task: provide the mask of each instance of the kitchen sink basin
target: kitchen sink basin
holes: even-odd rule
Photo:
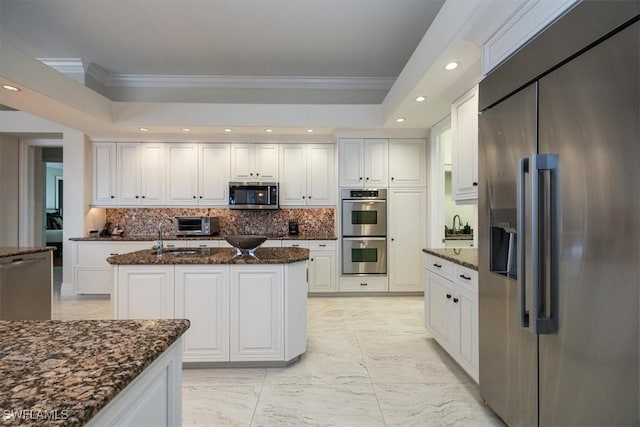
[[[204,257],[212,255],[213,253],[212,249],[216,248],[172,248],[168,249],[164,249],[160,254],[156,249],[153,254],[165,256],[186,257]]]

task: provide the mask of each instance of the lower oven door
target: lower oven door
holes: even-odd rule
[[[351,274],[386,274],[387,270],[386,241],[386,237],[360,237],[352,238],[344,237],[342,243],[342,273],[346,275]]]

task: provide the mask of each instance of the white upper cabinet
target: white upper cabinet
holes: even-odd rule
[[[283,144],[280,148],[280,189],[279,202],[281,206],[300,205],[335,205],[334,192],[334,144]]]
[[[176,143],[167,145],[167,160],[166,164],[167,190],[166,205],[226,205],[228,201],[229,159],[229,144],[192,144]]]
[[[164,168],[164,144],[158,143],[117,143],[116,181],[117,185],[117,205],[123,206],[154,205],[164,205],[164,187],[165,183]]]
[[[422,139],[389,139],[389,187],[422,187],[426,186],[426,140]]]
[[[231,147],[231,179],[237,181],[278,181],[278,144],[233,144]]]
[[[452,126],[452,198],[458,204],[476,204],[478,196],[477,190],[478,186],[478,92],[476,86],[452,104],[451,122]]]
[[[199,144],[199,150],[198,177],[198,200],[199,204],[210,205],[224,205],[228,204],[228,184],[230,176],[230,148],[229,144]]]
[[[92,147],[92,160],[93,164],[92,173],[92,204],[98,206],[115,205],[117,202],[116,179],[117,167],[116,144],[111,142],[104,143],[94,143]]]
[[[516,7],[515,12],[508,14],[509,18],[502,25],[483,45],[482,62],[483,75],[487,74],[539,33],[551,23],[581,0],[558,0],[550,1],[528,0],[519,0],[521,1],[503,4],[499,7]]]
[[[166,153],[167,157],[166,168],[167,184],[166,203],[169,205],[198,205],[198,199],[197,195],[198,191],[197,185],[198,181],[198,144],[173,143],[167,145]]]
[[[387,187],[388,183],[388,139],[375,139],[348,138],[340,140],[340,187]]]

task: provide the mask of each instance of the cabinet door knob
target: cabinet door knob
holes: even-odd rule
[[[446,298],[449,299],[451,299],[452,295],[450,294],[446,294]]]
[[[136,195],[135,198],[138,199],[139,197],[140,196]]]
[[[305,196],[302,196],[302,199],[305,199]]]
[[[196,196],[194,194],[193,199],[196,199]]]
[[[199,196],[200,199],[204,198],[202,197],[204,196]]]
[[[308,196],[308,199],[311,199],[311,196]]]
[[[314,258],[311,258],[310,261],[314,261]]]
[[[392,243],[394,241],[396,240],[393,238],[391,238]]]
[[[359,180],[363,180],[363,177],[359,177]]]
[[[459,299],[457,298],[453,298],[453,302],[456,303],[460,302],[459,301]]]
[[[110,197],[111,199],[115,198],[115,196],[111,195]]]
[[[147,197],[143,195],[142,198],[145,199]]]
[[[395,178],[393,177],[391,177],[391,179],[393,182]]]
[[[259,173],[256,173],[256,176],[259,176]]]
[[[477,182],[473,182],[472,185],[474,186],[478,186],[478,183]]]
[[[253,176],[253,173],[250,173],[250,176]]]
[[[366,177],[367,182],[370,178],[368,177]]]

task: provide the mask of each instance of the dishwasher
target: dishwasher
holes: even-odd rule
[[[51,320],[52,287],[52,264],[51,251],[13,256],[0,258],[0,320]]]

